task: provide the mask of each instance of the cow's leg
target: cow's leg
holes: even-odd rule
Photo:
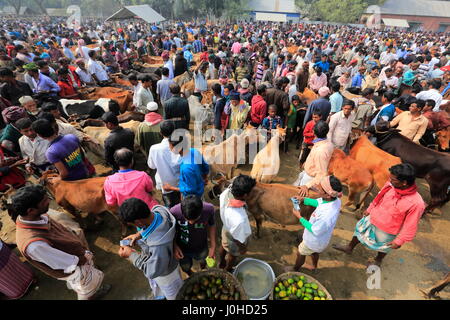
[[[432,213],[434,209],[443,206],[446,202],[450,201],[450,192],[448,189],[450,185],[450,178],[446,177],[442,180],[442,172],[431,172],[425,177],[430,187],[431,200],[425,210],[425,214],[428,213]]]
[[[260,239],[261,237],[260,231],[262,226],[263,220],[263,214],[262,210],[258,205],[251,213],[255,219],[256,223],[256,232],[255,237],[256,239]]]
[[[348,187],[349,192],[347,204],[346,202],[345,206],[351,207],[349,206],[354,205],[355,205],[355,200],[357,193],[354,186],[350,184]]]
[[[118,213],[114,212],[116,210],[108,210],[109,214],[110,212],[114,218],[120,223],[121,229],[121,236],[124,237],[127,235],[127,225],[119,218]]]
[[[86,224],[84,220],[82,218],[81,213],[76,210],[76,208],[71,205],[67,200],[63,199],[64,200],[57,201],[58,205],[59,205],[63,208],[69,213],[73,216],[76,221],[80,226],[82,229],[86,229]]]
[[[427,290],[419,290],[428,298],[434,298],[438,297],[435,295],[444,289],[444,288],[450,284],[450,273],[448,273],[445,278],[441,281],[440,281],[431,288]]]

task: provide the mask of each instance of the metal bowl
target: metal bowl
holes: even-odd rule
[[[275,280],[275,275],[273,271],[271,266],[267,263],[263,261],[256,259],[250,258],[246,258],[239,263],[234,270],[233,275],[237,278],[238,275],[243,269],[255,267],[259,267],[263,269],[266,273],[269,280],[267,288],[265,288],[264,293],[260,296],[252,296],[246,291],[246,293],[250,300],[266,300],[272,292],[273,288],[272,284]],[[246,290],[245,286],[242,284],[243,289]]]

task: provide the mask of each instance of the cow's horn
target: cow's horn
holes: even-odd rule
[[[215,178],[219,176],[221,176],[226,179],[226,176],[221,172],[217,172],[213,178],[211,178],[211,183],[214,185],[218,185],[218,183],[214,181]]]

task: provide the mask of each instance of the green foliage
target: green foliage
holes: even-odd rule
[[[367,7],[371,5],[381,5],[387,0],[296,0],[296,5],[303,17],[307,17],[311,20],[318,20],[331,22],[350,23],[357,23]]]
[[[108,16],[119,10],[121,6],[148,4],[167,19],[180,19],[205,18],[208,16],[222,17],[230,19],[235,19],[244,15],[248,5],[248,0],[147,0],[0,0],[0,6],[4,6],[11,5],[15,7],[26,6],[38,13],[44,13],[46,8],[66,8],[71,5],[80,5],[83,16]]]

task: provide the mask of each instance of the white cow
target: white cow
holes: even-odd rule
[[[272,130],[272,138],[268,143],[255,157],[251,173],[252,178],[256,179],[257,182],[266,183],[271,183],[278,174],[280,166],[279,145],[284,138],[286,134],[286,129],[279,128],[276,130]]]
[[[201,104],[200,100],[197,96],[191,95],[188,99],[191,120],[194,121],[194,132],[203,132],[203,130],[207,128],[207,126],[213,124],[214,117],[214,113],[210,106]]]

